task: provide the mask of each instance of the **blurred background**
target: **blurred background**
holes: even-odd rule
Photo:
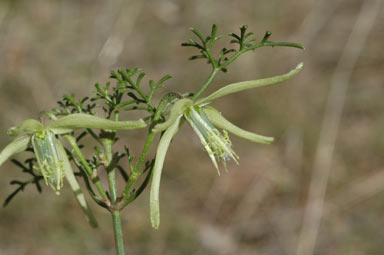
[[[306,64],[301,73],[286,83],[237,94],[216,101],[214,105],[229,119],[245,129],[276,138],[272,145],[260,145],[233,136],[234,149],[240,157],[240,165],[229,162],[229,171],[219,177],[194,132],[186,124],[172,143],[165,163],[161,192],[161,226],[159,230],[152,229],[149,220],[149,195],[148,190],[122,213],[127,254],[197,254],[241,255],[382,254],[384,247],[384,156],[383,73],[384,67],[383,34],[384,20],[382,0],[291,0],[196,1],[156,0],[85,1],[1,0],[0,5],[0,148],[11,141],[5,130],[28,118],[37,118],[40,112],[55,107],[62,94],[76,93],[80,97],[88,95],[96,82],[107,82],[110,71],[119,68],[142,67],[150,79],[158,79],[167,73],[173,75],[159,95],[174,90],[184,92],[196,91],[209,75],[210,67],[203,61],[187,61],[188,56],[198,53],[193,49],[179,46],[193,36],[187,28],[194,27],[207,34],[214,23],[218,25],[220,33],[236,32],[246,23],[260,41],[266,30],[272,31],[271,40],[298,42],[307,47],[305,51],[292,48],[262,48],[244,55],[229,67],[229,73],[221,73],[210,87],[209,92],[229,83],[283,74],[302,61]],[[14,255],[29,254],[114,254],[113,234],[110,216],[106,211],[92,204],[100,224],[99,229],[89,228],[68,187],[58,197],[47,186],[41,195],[30,185],[6,207],[0,209],[0,254]],[[11,180],[30,178],[8,161],[1,167],[0,200],[4,200],[16,187],[9,184]],[[144,143],[138,138],[142,132],[122,133],[126,143],[135,151],[140,151]]]

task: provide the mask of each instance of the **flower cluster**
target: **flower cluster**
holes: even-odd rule
[[[233,124],[222,116],[216,109],[208,105],[214,100],[230,94],[253,88],[276,84],[288,80],[302,70],[303,65],[301,62],[296,68],[285,74],[279,76],[251,81],[240,82],[228,85],[221,88],[207,97],[194,101],[187,98],[180,99],[174,105],[170,113],[168,120],[155,126],[152,132],[164,132],[158,146],[153,172],[152,184],[150,195],[150,215],[152,226],[158,229],[160,222],[159,195],[160,182],[161,174],[167,150],[172,139],[178,131],[184,119],[187,121],[196,133],[218,172],[220,174],[218,167],[217,160],[221,162],[226,169],[226,161],[233,159],[237,164],[239,158],[233,150],[228,136],[228,132],[251,141],[261,143],[271,143],[273,138],[259,135],[242,129]],[[223,129],[223,134],[217,129]]]
[[[96,225],[96,223],[78,183],[75,177],[66,153],[63,146],[56,136],[70,133],[81,128],[91,128],[115,130],[127,130],[131,129],[142,128],[146,126],[145,122],[141,119],[136,121],[115,121],[103,119],[89,114],[71,114],[67,116],[53,121],[46,126],[34,119],[29,119],[22,122],[19,126],[13,127],[8,130],[8,134],[17,137],[0,152],[0,166],[10,157],[20,152],[24,151],[32,145],[38,164],[37,171],[41,173],[46,183],[58,194],[63,185],[63,178],[66,178],[86,216],[91,225]]]

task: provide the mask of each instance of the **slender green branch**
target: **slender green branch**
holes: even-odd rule
[[[107,161],[106,164],[106,168],[108,177],[108,181],[110,196],[111,202],[113,207],[116,203],[117,199],[117,188],[115,171],[115,167],[112,159],[113,157],[112,150],[113,138],[102,138],[101,141],[104,147],[104,151],[106,156]]]
[[[155,133],[154,132],[150,132],[148,136],[142,152],[138,161],[135,167],[132,171],[129,179],[125,187],[123,194],[123,203],[122,207],[124,207],[127,205],[126,202],[130,194],[130,191],[131,187],[142,173],[140,170],[142,165],[143,164],[148,151],[155,135]]]
[[[115,106],[115,111],[117,111],[121,108],[130,104],[136,103],[136,100],[131,100],[121,103],[119,103],[119,104]]]
[[[140,88],[134,84],[134,83],[131,79],[127,77],[128,82],[132,85],[132,86],[138,93],[142,98],[151,108],[155,108],[153,104],[152,105],[152,101],[151,103],[148,98]]]
[[[203,93],[213,80],[219,70],[220,69],[213,69],[209,77],[205,83],[199,90],[200,91],[196,92],[192,98],[192,100],[195,100]]]
[[[221,65],[219,67],[220,70],[224,69],[241,55],[246,52],[249,51],[266,46],[272,46],[270,47],[279,46],[294,47],[296,48],[303,49],[305,48],[301,45],[296,43],[282,42],[273,42],[265,41],[249,47],[244,48],[241,50],[237,52]]]
[[[103,199],[107,200],[109,198],[108,197],[104,190],[102,186],[99,178],[96,171],[92,170],[77,144],[75,137],[74,137],[70,135],[64,135],[63,137],[66,139],[74,150],[76,154],[79,158],[85,170],[86,175],[90,178],[95,185],[100,194]]]
[[[115,244],[117,255],[125,255],[124,248],[124,243],[123,238],[122,225],[120,215],[120,209],[116,206],[118,202],[117,187],[115,170],[116,170],[113,160],[112,147],[114,140],[114,135],[112,132],[109,137],[101,139],[101,141],[104,147],[104,150],[107,160],[106,168],[108,177],[108,181],[110,197],[111,202],[110,211],[112,215],[112,218],[114,233]]]
[[[146,155],[153,140],[155,134],[152,132],[150,132],[148,136],[143,150],[141,155],[135,168],[135,172],[139,172],[142,165],[145,159]]]
[[[207,56],[209,61],[211,62],[212,66],[212,67],[214,70],[217,69],[217,64],[215,59],[212,54],[211,50],[207,49],[206,50]]]
[[[122,209],[132,201],[130,198],[130,191],[132,186],[136,181],[138,178],[142,173],[140,170],[147,154],[151,144],[155,135],[155,133],[151,130],[149,133],[142,152],[138,161],[135,167],[131,169],[131,174],[129,179],[125,187],[123,194],[123,201],[121,207]],[[157,123],[161,117],[161,115],[164,105],[168,99],[168,95],[164,97],[163,97],[160,102],[158,106],[155,114],[153,119],[153,123]]]

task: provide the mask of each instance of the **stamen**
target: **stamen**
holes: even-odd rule
[[[191,107],[186,110],[184,115],[187,120],[196,133],[199,137],[205,149],[209,155],[213,163],[218,170],[216,159],[220,160],[224,166],[227,171],[226,162],[231,158],[238,164],[238,157],[231,147],[232,145],[231,141],[229,140],[228,133],[224,130],[222,135],[220,132],[209,120],[208,118],[199,106],[196,105]]]

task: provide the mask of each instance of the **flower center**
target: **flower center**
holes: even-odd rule
[[[184,115],[186,119],[199,137],[205,149],[209,155],[214,165],[218,170],[216,159],[220,160],[226,169],[226,162],[231,158],[237,163],[238,157],[232,148],[232,144],[230,140],[226,131],[224,130],[222,134],[211,122],[201,107],[196,105],[190,107],[185,111]]]

